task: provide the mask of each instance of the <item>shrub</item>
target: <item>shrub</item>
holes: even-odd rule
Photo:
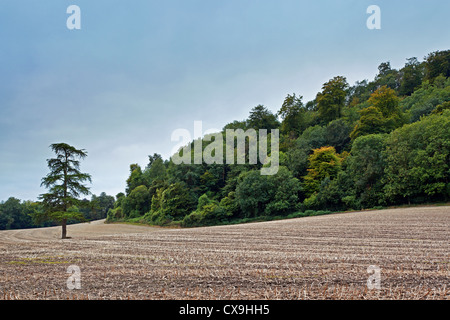
[[[197,209],[188,215],[184,217],[181,225],[185,227],[189,227],[209,225],[216,224],[226,219],[229,215],[225,209],[226,208],[221,207],[218,201],[212,200],[208,198],[206,193],[199,198],[198,203]]]

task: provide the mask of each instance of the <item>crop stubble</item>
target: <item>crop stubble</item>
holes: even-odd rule
[[[68,234],[72,239],[58,240],[60,228],[0,231],[0,299],[449,299],[449,253],[450,207],[418,207],[346,213],[296,219],[228,226],[188,229],[167,229],[125,225],[108,225],[98,222],[69,226]],[[68,290],[66,283],[69,275],[66,271],[69,265],[78,265],[81,271],[81,290]],[[366,270],[371,264],[381,268],[381,290],[367,288],[367,280],[371,275]]]

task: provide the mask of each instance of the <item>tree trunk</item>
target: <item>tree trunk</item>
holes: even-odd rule
[[[62,222],[62,239],[66,239],[67,237],[67,221],[65,218]]]

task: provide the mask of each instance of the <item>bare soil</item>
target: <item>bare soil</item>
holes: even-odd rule
[[[450,244],[450,206],[422,207],[356,212],[250,224],[187,229],[169,229],[123,224],[106,224],[102,221],[67,226],[70,239],[60,240],[61,227],[23,230],[0,231],[0,299],[237,299],[431,299],[448,300],[450,296],[449,260]],[[71,265],[79,266],[81,288],[70,290],[67,284],[73,275],[66,272]],[[380,269],[380,289],[369,289],[367,282],[375,274],[368,272],[370,265]]]

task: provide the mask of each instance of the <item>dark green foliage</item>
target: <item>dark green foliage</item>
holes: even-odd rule
[[[267,176],[263,176],[255,170],[243,173],[240,177],[236,189],[236,201],[244,217],[253,217],[264,212],[265,207],[270,201],[270,195],[271,191]]]
[[[66,238],[66,225],[69,220],[76,220],[83,221],[84,217],[77,207],[80,203],[79,196],[89,194],[89,188],[83,184],[87,182],[91,182],[91,175],[79,171],[80,165],[79,159],[84,159],[87,155],[86,150],[79,150],[65,143],[57,143],[50,146],[52,150],[56,155],[56,158],[48,159],[47,161],[50,172],[47,176],[42,179],[41,185],[49,189],[48,193],[40,195],[44,209],[35,213],[33,217],[37,223],[41,221],[49,220],[61,223],[62,227],[62,239]]]
[[[287,135],[291,139],[296,138],[309,126],[310,122],[307,109],[304,106],[302,100],[303,97],[296,97],[295,93],[292,95],[288,95],[285,99],[277,115],[281,117],[282,121],[280,129],[282,134]]]
[[[321,123],[326,124],[331,121],[340,118],[343,114],[344,109],[347,95],[347,91],[349,87],[345,77],[337,76],[332,79],[323,85],[322,92],[318,93],[316,98],[317,102],[318,112],[319,118]]]
[[[149,156],[149,162],[146,168],[142,174],[142,178],[141,182],[148,187],[150,187],[154,181],[163,181],[167,179],[167,170],[166,165],[162,159],[161,155],[155,153],[153,156]],[[139,173],[136,174],[139,175]]]
[[[350,141],[350,134],[352,130],[351,126],[345,120],[341,119],[336,119],[338,120],[331,121],[327,126],[325,130],[326,144],[335,148],[336,152],[340,153],[348,148]]]
[[[450,108],[450,101],[448,101],[436,106],[432,113],[435,114],[442,114],[445,110],[449,110]]]
[[[133,189],[129,195],[123,200],[122,209],[123,207],[123,214],[127,217],[133,218],[141,215],[146,212],[150,209],[151,199],[147,188],[144,184]]]
[[[353,193],[357,202],[352,205],[358,208],[369,208],[383,203],[383,185],[380,178],[383,176],[385,168],[385,160],[383,154],[385,147],[385,142],[388,135],[378,134],[372,134],[358,137],[353,143],[351,154],[346,160],[347,168],[346,173],[350,178],[354,185]]]
[[[21,202],[20,200],[13,197],[11,197],[5,202],[0,203],[0,230],[14,229],[18,229],[31,228],[40,226],[39,224],[35,224],[32,220],[31,216],[39,210],[41,210],[41,205],[35,202],[27,201]]]
[[[144,184],[144,179],[141,167],[137,164],[131,164],[130,167],[130,175],[126,182],[127,184],[126,190],[126,194],[129,195],[135,188]]]
[[[195,202],[186,184],[178,182],[171,185],[165,189],[157,189],[156,194],[152,197],[151,206],[151,210],[146,215],[146,219],[148,219],[152,222],[162,225],[166,224],[171,221],[179,221],[183,220],[185,216],[191,213],[195,208]]]
[[[227,208],[222,206],[218,201],[210,199],[205,193],[198,200],[197,209],[188,215],[185,216],[182,222],[182,226],[189,227],[211,225],[225,221],[232,213],[227,211]]]
[[[125,202],[126,197],[124,193],[118,193],[116,196],[116,200],[114,204],[114,207],[108,211],[107,216],[107,221],[112,222],[112,221],[116,221],[124,219],[125,217],[123,210],[123,206]]]
[[[339,172],[338,175],[334,180],[329,177],[324,178],[321,182],[317,193],[306,199],[305,200],[305,208],[309,209],[318,210],[323,209],[336,211],[343,208],[342,201],[343,194],[341,184],[340,186]]]
[[[272,176],[262,176],[259,171],[253,170],[242,174],[239,178],[239,182],[236,188],[235,200],[239,207],[244,217],[254,217],[261,214],[268,215],[283,215],[287,213],[295,211],[299,202],[299,194],[301,190],[301,186],[299,180],[293,177],[290,171],[284,167],[280,167],[278,173]]]
[[[426,67],[426,79],[432,81],[440,75],[442,75],[447,78],[450,77],[450,50],[443,51],[438,51],[431,53],[425,58],[426,60],[425,69]]]
[[[398,89],[399,96],[408,96],[412,94],[416,88],[420,86],[424,77],[424,64],[419,63],[416,57],[407,59],[405,67],[400,70],[400,74],[401,80],[400,85]]]
[[[91,200],[84,199],[83,204],[80,208],[80,211],[83,212],[84,216],[86,220],[97,220],[106,218],[109,210],[114,208],[115,200],[113,196],[108,196],[105,192],[101,192],[100,196],[92,195]]]
[[[373,92],[377,89],[383,86],[385,86],[391,89],[396,90],[400,87],[400,81],[401,77],[399,71],[391,68],[390,62],[385,62],[380,64],[378,68],[379,72],[375,78],[374,82],[368,84],[373,94]]]
[[[5,202],[0,203],[0,230],[33,228],[53,226],[57,224],[55,221],[41,219],[37,219],[37,216],[43,215],[44,208],[42,202],[22,201],[12,197]],[[100,196],[92,195],[91,200],[84,199],[79,201],[76,211],[79,211],[83,216],[83,220],[88,221],[106,218],[111,210],[114,206],[115,201],[114,197],[106,195],[103,191]],[[75,219],[68,218],[67,223],[68,224],[79,222]]]
[[[275,115],[262,105],[258,105],[251,110],[249,117],[247,121],[247,128],[251,128],[256,130],[263,129],[267,129],[267,130],[279,128],[280,124]]]
[[[225,136],[226,130],[280,129],[279,171],[273,176],[260,175],[261,163],[249,164],[248,152],[245,157],[245,164],[226,164],[224,151],[222,163],[208,164],[176,164],[170,160],[164,160],[157,153],[149,157],[149,163],[143,171],[138,165],[131,165],[125,194],[118,196],[113,208],[108,211],[108,221],[134,219],[152,224],[190,227],[239,222],[247,222],[323,214],[338,210],[373,208],[410,202],[449,201],[449,122],[450,83],[448,71],[449,51],[431,53],[422,63],[415,58],[407,59],[406,64],[399,70],[392,68],[390,62],[381,62],[375,79],[358,81],[355,85],[349,86],[344,76],[337,76],[325,83],[314,100],[303,103],[301,95],[288,94],[276,115],[262,104],[252,108],[247,119],[226,124],[218,136]],[[202,151],[211,150],[213,141],[202,141]],[[191,142],[191,160],[196,156]]]
[[[386,127],[386,120],[383,116],[381,112],[375,107],[371,106],[371,107],[366,108],[359,111],[360,115],[361,116],[354,129],[350,134],[350,138],[354,139],[365,135],[390,132],[390,128]]]
[[[426,116],[432,113],[438,106],[450,101],[450,80],[446,79],[442,76],[438,76],[434,81],[434,84],[430,84],[427,80],[410,96],[404,99],[400,104],[409,116],[409,122],[417,122],[422,116]]]
[[[386,167],[384,177],[384,190],[389,200],[393,202],[413,202],[417,199],[432,199],[447,200],[450,196],[449,192],[450,174],[450,111],[446,110],[440,115],[432,115],[412,124],[406,125],[394,131],[387,139],[385,155]]]

